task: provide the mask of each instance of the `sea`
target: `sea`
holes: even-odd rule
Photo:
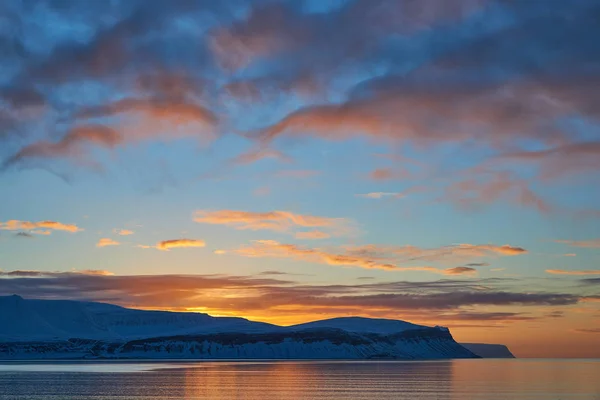
[[[200,361],[130,361],[0,362],[0,399],[37,400],[45,399],[68,400],[148,399],[153,400],[182,399],[208,399],[289,400],[300,399],[323,400],[450,399],[454,400],[483,399],[523,400],[528,399],[560,400],[575,399],[600,400],[600,360],[564,359],[473,359],[469,360],[429,361]]]

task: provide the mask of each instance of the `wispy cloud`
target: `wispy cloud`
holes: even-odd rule
[[[544,272],[550,273],[548,274],[563,275],[573,275],[577,276],[588,275],[600,275],[600,270],[570,270],[552,269],[548,269]]]
[[[284,154],[280,151],[270,148],[258,147],[260,148],[254,148],[240,154],[231,160],[230,163],[234,165],[245,165],[252,164],[261,160],[268,159],[273,159],[288,163],[292,161],[292,159]]]
[[[42,234],[46,234],[44,230],[53,231],[65,231],[73,233],[84,230],[73,224],[66,224],[55,221],[41,221],[35,222],[15,220],[9,220],[5,222],[0,222],[0,229],[5,230],[26,230],[31,233]]]
[[[517,247],[485,245],[462,245],[439,249],[422,249],[410,246],[402,247],[383,247],[372,245],[344,248],[337,251],[329,251],[317,248],[303,247],[292,244],[286,244],[271,240],[256,240],[250,245],[235,250],[236,254],[247,257],[286,258],[337,266],[351,266],[369,269],[376,269],[400,271],[421,271],[448,275],[473,274],[477,271],[470,267],[440,268],[431,266],[411,265],[415,260],[439,262],[439,261],[452,259],[456,256],[463,257],[475,257],[496,254],[508,256],[522,254],[525,250]]]
[[[275,177],[280,178],[290,178],[303,179],[319,175],[321,172],[317,170],[281,170],[275,173]]]
[[[584,248],[600,248],[600,239],[592,239],[590,240],[584,240],[580,241],[570,240],[557,240],[554,242],[564,244],[575,247]]]
[[[117,234],[122,236],[133,235],[134,233],[134,231],[126,229],[114,229],[113,232]]]
[[[302,228],[323,228],[328,229],[329,233],[338,235],[350,232],[350,221],[343,218],[333,218],[309,215],[297,214],[286,211],[254,212],[237,210],[220,210],[216,211],[200,210],[195,213],[194,220],[199,223],[223,225],[243,230],[247,229],[252,230],[270,230],[280,232],[288,232],[295,229]]]
[[[573,330],[576,332],[583,333],[596,334],[600,334],[600,328],[581,328]]]
[[[444,269],[444,273],[448,275],[473,275],[477,273],[477,271],[475,268],[463,266],[449,268],[445,270]]]
[[[99,247],[116,246],[120,245],[120,243],[110,238],[101,238],[96,245],[96,247]]]
[[[17,237],[24,238],[34,238],[35,236],[27,232],[19,232],[15,233],[16,238]]]
[[[399,198],[403,197],[402,193],[392,192],[371,192],[369,193],[361,194],[357,194],[356,197],[360,197],[372,199],[381,199],[385,197],[390,197]]]
[[[294,236],[298,239],[324,239],[329,238],[332,236],[329,234],[321,231],[315,230],[312,231],[298,232]]]

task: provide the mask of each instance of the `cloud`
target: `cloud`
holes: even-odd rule
[[[296,214],[291,212],[285,211],[255,212],[235,210],[221,210],[217,211],[203,210],[195,212],[194,221],[201,223],[230,226],[236,229],[263,230],[270,230],[280,232],[286,232],[298,228],[327,228],[334,234],[343,234],[349,232],[349,221],[342,218],[332,218],[309,215]]]
[[[34,238],[34,235],[31,234],[27,232],[19,232],[15,233],[15,236],[21,238]]]
[[[402,246],[383,246],[368,244],[368,245],[348,247],[348,249],[352,254],[356,254],[374,257],[399,258],[404,262],[408,261],[423,260],[429,261],[454,260],[461,260],[482,257],[505,256],[514,256],[528,253],[526,249],[517,246],[505,245],[481,244],[477,245],[473,244],[459,244],[444,246],[437,248],[422,248],[410,245]]]
[[[250,246],[245,246],[235,250],[236,254],[249,257],[290,258],[300,260],[338,266],[354,266],[369,269],[376,269],[406,271],[423,271],[438,272],[438,269],[431,267],[414,266],[408,267],[399,267],[391,263],[382,262],[374,258],[351,254],[344,254],[332,253],[316,249],[305,247],[301,247],[291,244],[283,244],[273,240],[257,240]]]
[[[402,193],[390,192],[369,192],[371,193],[362,194],[358,194],[355,196],[360,197],[372,199],[381,199],[385,197],[396,197],[394,198],[402,197]]]
[[[190,239],[176,239],[172,240],[167,240],[159,242],[155,247],[156,249],[164,251],[169,251],[170,249],[177,248],[201,247],[205,247],[206,243],[202,240]]]
[[[584,279],[581,279],[581,282],[588,285],[594,285],[596,284],[600,285],[600,278],[588,278]]]
[[[114,274],[115,273],[105,270],[95,270],[88,269],[84,270],[76,270],[71,273],[80,274],[94,276],[113,276]]]
[[[116,102],[80,111],[75,123],[80,125],[73,127],[57,141],[40,140],[29,144],[5,161],[4,168],[32,159],[41,158],[51,159],[56,158],[67,158],[85,164],[92,164],[89,160],[93,148],[112,150],[124,144],[159,138],[170,140],[186,137],[193,137],[200,138],[199,133],[205,132],[205,137],[212,138],[212,128],[216,125],[216,117],[209,111],[200,106],[183,103],[171,103],[151,100],[135,99],[124,99]],[[88,122],[91,119],[104,119],[116,118],[120,121],[113,127]]]
[[[544,272],[551,274],[560,275],[600,275],[600,270],[570,270],[552,269],[548,269]]]
[[[546,314],[545,313],[545,317],[552,318],[561,318],[565,315],[563,311],[553,311]]]
[[[314,231],[298,232],[294,236],[298,239],[324,239],[329,238],[332,236],[330,234],[323,232],[315,230]]]
[[[481,267],[490,266],[490,264],[486,262],[482,262],[478,263],[469,263],[465,265],[468,267]]]
[[[84,270],[74,270],[67,272],[40,271],[38,270],[18,270],[10,271],[6,272],[0,271],[0,276],[17,277],[62,277],[72,275],[104,276],[110,276],[115,275],[111,272],[106,270],[98,270],[86,269]]]
[[[116,246],[120,245],[120,243],[112,239],[108,238],[101,238],[96,245],[96,247],[99,247]]]
[[[583,333],[596,334],[600,334],[600,328],[582,328],[578,329],[573,330],[576,332]]]
[[[226,250],[216,249],[218,250],[214,250],[213,253],[217,255],[223,255],[227,253],[227,251]]]
[[[143,2],[114,2],[108,7],[84,7],[73,1],[53,2],[35,9],[35,19],[26,3],[12,3],[0,41],[6,70],[0,82],[2,138],[10,136],[10,146],[1,145],[8,158],[7,165],[29,166],[65,158],[85,163],[98,149],[108,150],[146,141],[168,141],[185,137],[210,140],[229,132],[254,131],[256,127],[265,141],[286,136],[309,136],[342,141],[356,136],[394,143],[428,154],[437,149],[461,150],[462,163],[478,162],[482,155],[499,156],[509,164],[527,164],[544,171],[588,174],[598,169],[597,145],[598,95],[593,89],[598,80],[598,56],[591,38],[597,37],[597,5],[592,1],[564,2],[548,10],[535,3],[482,0],[414,1],[361,0],[341,2],[280,2],[240,0],[228,2],[202,1],[165,2],[149,9]],[[71,139],[80,127],[99,125],[116,135],[97,140]],[[541,209],[541,204],[516,183],[509,196],[515,203],[522,194],[527,204]],[[72,88],[83,85],[86,89],[75,95]],[[185,25],[188,18],[198,22],[193,27]],[[31,18],[39,22],[30,30]]]
[[[342,72],[353,63],[374,61],[370,58],[376,55],[386,56],[381,51],[382,43],[391,36],[417,32],[436,25],[460,20],[478,8],[483,2],[479,0],[453,0],[445,3],[368,1],[346,2],[338,7],[331,7],[325,12],[311,12],[300,3],[255,3],[244,17],[228,26],[216,28],[212,33],[211,50],[218,62],[227,72],[240,71],[258,64],[267,70],[261,74],[266,77],[258,82],[279,87],[286,87],[302,93],[311,89],[315,91],[314,85],[332,78],[334,74]]]
[[[219,313],[260,315],[264,317],[276,315],[297,315],[301,318],[313,318],[317,312],[327,315],[347,313],[356,315],[391,316],[400,312],[415,319],[423,320],[423,311],[428,309],[427,318],[445,320],[520,320],[524,315],[514,311],[514,306],[566,306],[576,304],[581,298],[572,294],[547,291],[523,292],[502,290],[494,286],[507,282],[501,281],[474,279],[469,281],[448,279],[425,282],[413,282],[399,281],[350,285],[315,285],[285,280],[253,276],[205,275],[145,275],[115,276],[91,273],[24,271],[0,272],[0,295],[19,294],[27,298],[72,299],[107,302],[127,306],[150,308],[190,309],[199,308]],[[489,306],[501,307],[505,306],[512,307],[509,314],[490,312]]]
[[[462,266],[460,267],[449,268],[444,271],[445,274],[450,275],[472,275],[477,273],[477,270],[473,268],[469,267]]]
[[[315,170],[281,170],[276,173],[274,177],[281,178],[287,178],[304,179],[318,175],[322,172]]]
[[[52,158],[71,157],[77,159],[81,159],[86,153],[86,147],[91,145],[108,149],[114,149],[117,145],[123,141],[122,136],[114,130],[105,126],[97,125],[78,126],[71,130],[57,142],[44,141],[39,141],[24,147],[21,150],[4,162],[4,168],[31,158]]]
[[[551,206],[544,200],[531,190],[527,182],[506,171],[500,172],[488,172],[477,174],[463,180],[456,181],[447,186],[445,190],[445,199],[449,200],[453,203],[462,208],[471,208],[492,203],[509,201],[515,204],[536,209],[541,212],[547,213],[551,211]]]
[[[75,233],[84,230],[73,224],[66,224],[54,221],[41,221],[35,222],[15,220],[9,220],[5,222],[0,222],[0,230],[26,230],[30,233],[43,234],[48,234],[43,230],[37,230],[41,228],[50,231],[65,231]]]
[[[380,168],[373,170],[369,175],[370,178],[374,180],[389,180],[393,178],[394,176],[394,171],[390,168]]]
[[[126,229],[114,229],[113,232],[117,234],[122,236],[133,235],[134,233],[134,231]]]
[[[575,247],[584,248],[600,248],[600,239],[594,239],[590,240],[577,241],[569,240],[557,240],[554,242],[564,244]]]
[[[546,180],[561,178],[565,176],[584,173],[593,173],[600,169],[600,141],[595,142],[587,142],[571,143],[536,151],[526,151],[503,154],[500,158],[508,161],[529,164],[533,164],[537,168],[540,178]]]
[[[259,275],[289,275],[288,273],[280,271],[272,270],[266,270],[268,271],[263,271],[258,274]]]
[[[421,249],[413,246],[397,247],[384,247],[373,245],[354,247],[349,247],[336,251],[327,251],[323,249],[304,247],[291,244],[285,244],[272,240],[256,240],[250,245],[244,246],[234,251],[236,254],[247,257],[285,258],[336,266],[345,266],[396,271],[419,271],[450,275],[463,274],[472,274],[477,271],[469,267],[460,267],[444,269],[431,266],[411,265],[414,260],[439,262],[456,258],[487,256],[494,254],[512,256],[525,253],[525,249],[510,246],[478,245],[465,244],[437,249]]]
[[[287,156],[280,151],[274,149],[268,148],[261,148],[255,148],[248,151],[240,154],[231,160],[230,159],[230,163],[234,165],[248,165],[264,159],[275,159],[284,162],[288,163],[292,161],[290,157]]]

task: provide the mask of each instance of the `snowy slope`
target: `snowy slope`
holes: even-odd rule
[[[76,338],[111,340],[122,340],[149,337],[216,332],[261,332],[280,328],[273,325],[249,321],[242,318],[219,318],[199,313],[185,313],[157,311],[134,310],[108,304],[62,300],[25,300],[18,295],[0,297],[0,341],[61,340]]]
[[[14,295],[12,296],[0,297],[0,340],[11,338],[26,338],[30,340],[35,339],[46,339],[63,337],[67,333],[61,331],[50,324],[35,311],[30,306],[30,302],[25,300],[18,296]]]
[[[318,328],[331,328],[342,329],[349,332],[388,334],[402,332],[406,330],[413,329],[424,328],[422,326],[399,320],[381,319],[374,319],[358,317],[342,317],[317,321],[291,326],[288,328],[295,331],[299,330]]]

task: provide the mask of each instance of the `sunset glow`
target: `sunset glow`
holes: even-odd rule
[[[341,316],[400,319],[418,324],[448,326],[457,342],[505,343],[517,357],[600,357],[600,76],[598,4],[591,1],[555,2],[545,9],[536,1],[463,0],[441,1],[219,1],[156,1],[151,8],[135,1],[9,2],[0,8],[7,21],[21,15],[19,24],[0,32],[0,295],[17,294],[28,299],[69,299],[104,302],[133,308],[198,312],[287,325]]]

